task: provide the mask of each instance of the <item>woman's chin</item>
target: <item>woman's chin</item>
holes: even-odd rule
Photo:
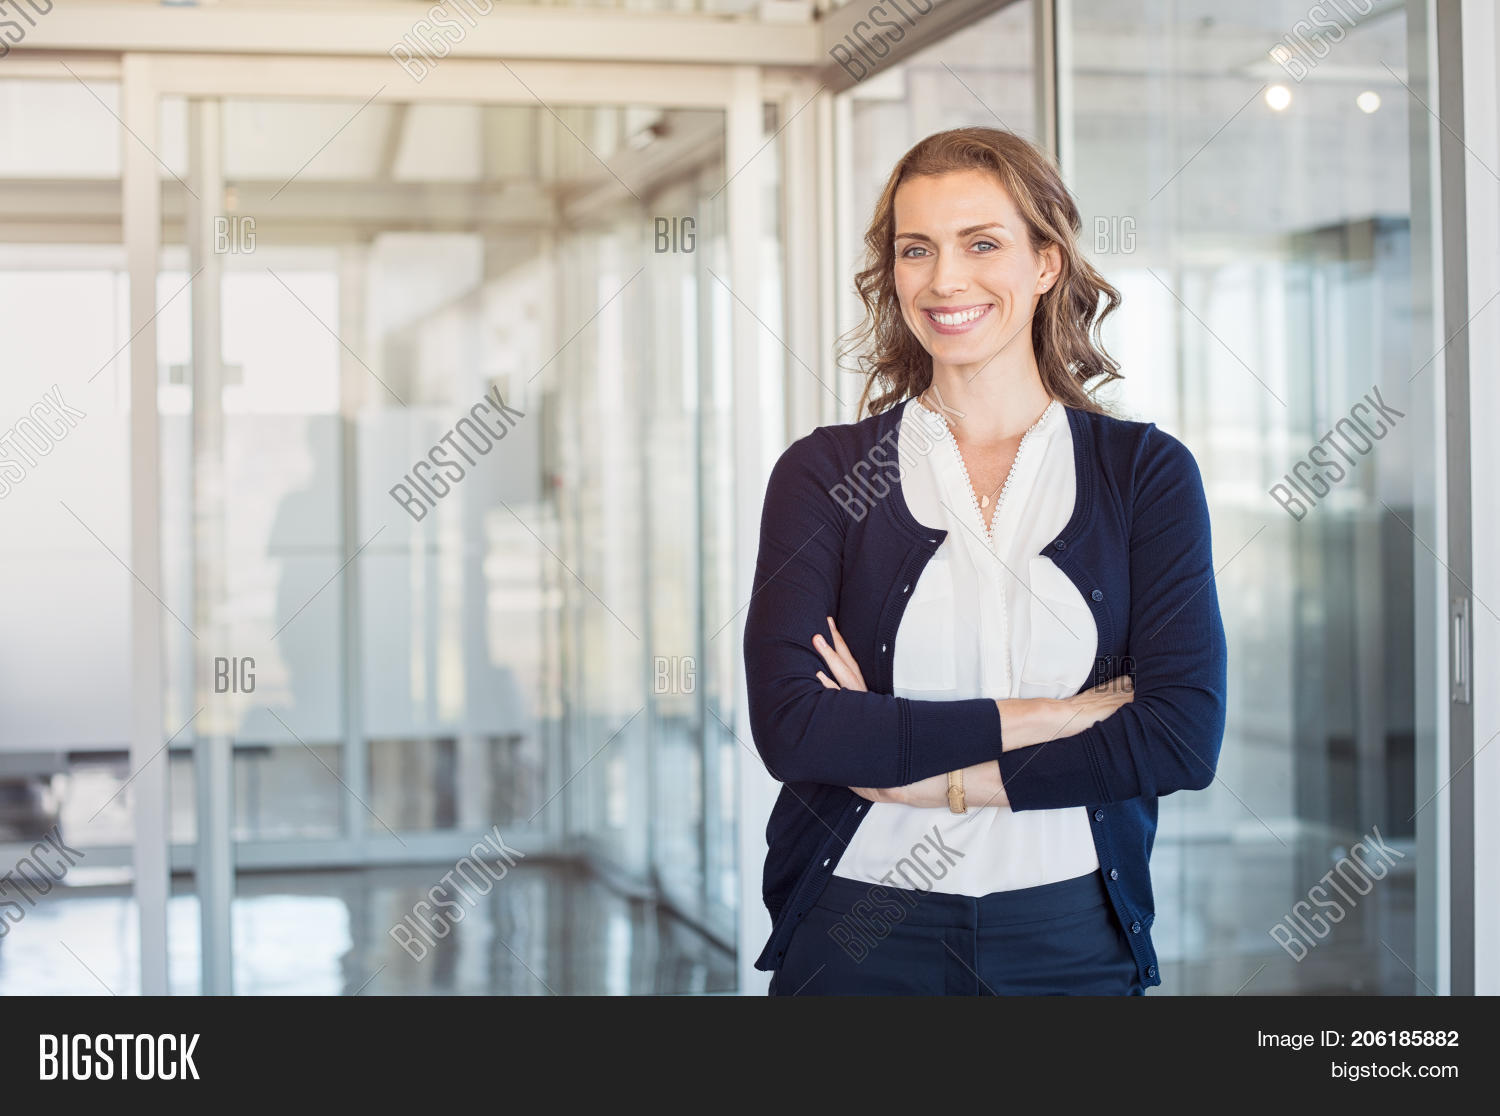
[[[935,363],[953,367],[962,367],[982,363],[994,355],[993,349],[967,338],[958,343],[953,338],[939,338],[928,346],[928,351]]]

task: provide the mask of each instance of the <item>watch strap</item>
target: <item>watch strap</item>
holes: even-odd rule
[[[950,812],[954,814],[966,814],[966,807],[963,774],[962,769],[948,772],[948,790],[947,795]]]

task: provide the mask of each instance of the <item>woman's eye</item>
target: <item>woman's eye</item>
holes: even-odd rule
[[[925,253],[926,249],[919,245],[909,245],[906,249],[902,250],[901,254],[903,258],[918,258],[912,253]]]
[[[983,248],[998,250],[998,245],[991,241],[978,241],[972,246],[977,250]]]

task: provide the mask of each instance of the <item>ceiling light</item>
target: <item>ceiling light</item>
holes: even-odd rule
[[[1363,91],[1356,99],[1356,104],[1365,114],[1371,114],[1377,111],[1381,105],[1381,99],[1377,92],[1371,91]]]
[[[1277,84],[1269,87],[1265,94],[1265,102],[1273,111],[1280,112],[1284,110],[1290,105],[1292,98],[1291,92],[1285,85]]]

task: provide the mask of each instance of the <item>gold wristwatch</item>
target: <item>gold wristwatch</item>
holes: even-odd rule
[[[948,772],[948,801],[950,812],[954,814],[963,814],[967,813],[962,769]]]

